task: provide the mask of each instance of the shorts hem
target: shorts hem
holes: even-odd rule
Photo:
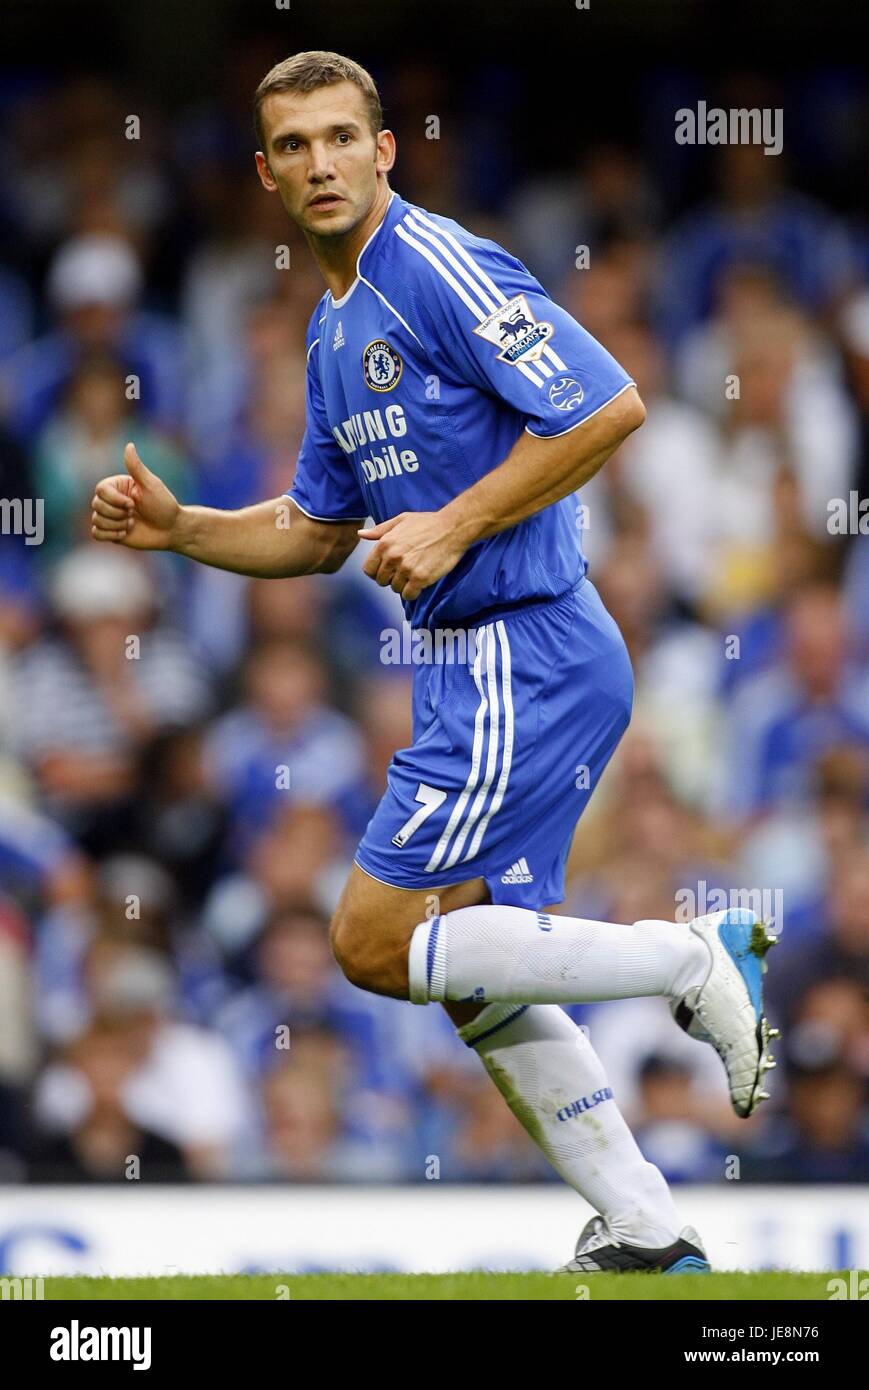
[[[409,884],[392,881],[381,877],[374,873],[361,862],[358,857],[354,857],[353,862],[367,876],[383,885],[406,891],[424,891],[439,892],[446,888],[455,886],[461,883],[468,882],[475,878],[484,878],[484,875],[478,874],[460,878],[448,883],[434,883],[430,882]]]

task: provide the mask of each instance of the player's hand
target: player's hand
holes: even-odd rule
[[[92,535],[96,540],[117,543],[139,550],[169,549],[181,508],[175,497],[160,479],[148,469],[139,457],[133,444],[128,443],[123,454],[127,473],[103,478],[97,486],[92,503]]]
[[[389,586],[407,602],[416,599],[422,591],[454,568],[463,555],[465,547],[450,536],[445,519],[437,512],[405,512],[374,526],[359,530],[360,538],[377,542],[363,565],[364,572],[383,587]]]

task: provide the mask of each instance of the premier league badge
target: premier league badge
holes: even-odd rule
[[[370,389],[380,392],[390,391],[396,386],[401,376],[403,364],[400,355],[384,340],[373,340],[365,349],[363,355],[363,372],[366,383]]]
[[[520,293],[486,318],[472,331],[500,349],[498,358],[513,365],[538,360],[542,355],[548,341],[554,333],[553,325],[547,322],[537,322],[529,306],[526,296]]]

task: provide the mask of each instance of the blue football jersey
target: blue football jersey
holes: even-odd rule
[[[393,192],[384,219],[358,255],[356,280],[338,301],[327,291],[312,316],[307,336],[306,430],[289,496],[307,516],[328,521],[372,518],[378,523],[402,512],[438,510],[504,461],[522,431],[550,439],[578,426],[634,383],[610,354],[551,298],[520,261],[492,241],[474,236],[452,220],[420,209]],[[456,567],[404,608],[413,627],[450,626],[496,608],[563,595],[585,572],[575,500],[568,496],[515,526],[470,547]]]

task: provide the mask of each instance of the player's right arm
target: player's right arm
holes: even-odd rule
[[[133,444],[128,444],[123,458],[128,472],[103,479],[97,486],[92,505],[92,534],[96,540],[140,550],[170,550],[214,567],[253,577],[284,577],[338,570],[358,543],[359,520],[318,520],[309,516],[286,495],[234,511],[181,505],[162,481],[140,459]]]

